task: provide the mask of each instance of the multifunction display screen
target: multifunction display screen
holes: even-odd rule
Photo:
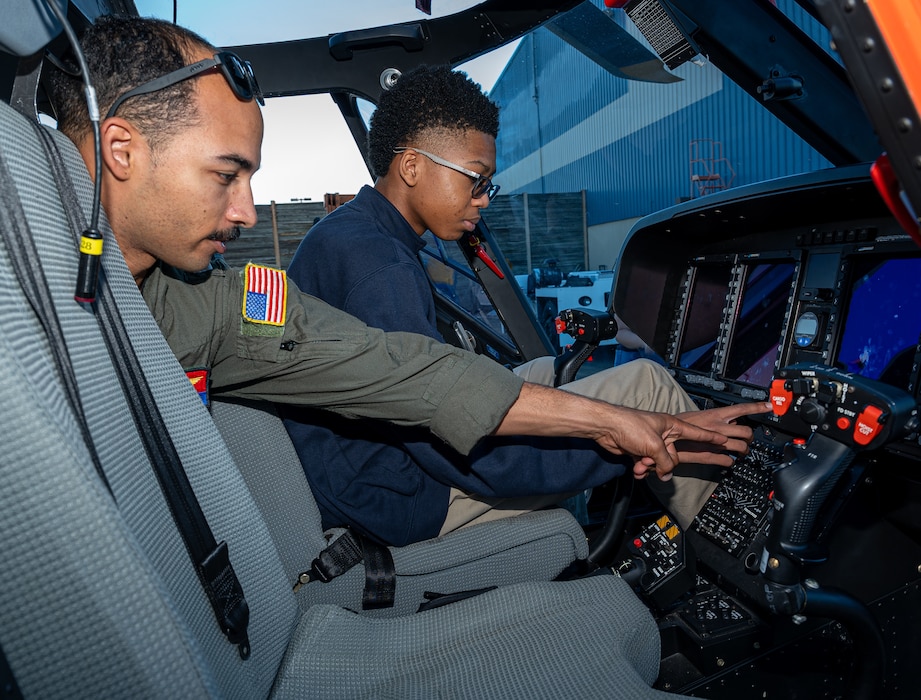
[[[883,381],[894,386],[908,387],[915,353],[921,331],[921,258],[891,259],[887,260],[854,258],[854,274],[851,279],[850,298],[837,359],[839,367],[862,376]]]
[[[689,295],[687,313],[678,354],[678,365],[683,368],[704,371],[710,371],[720,333],[720,329],[727,300],[732,273],[732,265],[728,264],[702,265],[696,268]]]
[[[795,272],[795,264],[791,262],[771,262],[753,266],[748,270],[742,295],[740,311],[728,352],[724,376],[728,379],[741,381],[765,387],[770,384],[779,350]]]

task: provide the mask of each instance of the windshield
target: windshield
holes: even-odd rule
[[[610,298],[610,276],[597,280],[579,273],[616,270],[619,254],[635,221],[656,211],[738,187],[860,160],[877,146],[856,100],[844,104],[842,90],[850,90],[827,33],[808,8],[793,0],[746,0],[718,6],[729,19],[721,31],[702,33],[676,26],[665,42],[656,33],[663,12],[673,19],[686,10],[715,11],[715,2],[629,3],[625,9],[609,9],[602,0],[590,0],[556,16],[545,8],[548,23],[490,52],[481,47],[482,23],[498,22],[508,8],[488,17],[491,4],[445,0],[434,3],[431,17],[419,11],[411,0],[326,6],[291,2],[243,3],[178,3],[175,19],[219,45],[241,48],[260,42],[283,42],[402,22],[456,21],[441,27],[439,57],[483,54],[454,66],[479,83],[501,110],[494,180],[503,190],[482,215],[540,325],[549,328],[566,295],[540,288],[544,263],[553,259],[564,285],[607,287],[575,295],[575,303],[603,309]],[[252,181],[256,203],[261,205],[259,229],[273,224],[281,253],[274,263],[285,267],[285,240],[291,250],[313,222],[330,210],[320,203],[346,200],[372,181],[361,151],[373,104],[359,95],[374,95],[381,79],[373,45],[356,61],[332,58],[322,38],[315,53],[302,54],[313,70],[294,71],[275,54],[265,63],[264,83],[274,79],[276,93],[319,92],[324,84],[340,94],[336,103],[327,93],[269,98],[264,109],[265,131],[262,168]],[[510,319],[487,304],[495,294],[464,294],[466,312],[500,335]],[[431,248],[422,261],[453,259],[451,280],[465,283],[478,277],[455,251]],[[427,52],[437,48],[434,37],[419,50],[395,52],[392,65],[404,69],[433,60]],[[448,305],[457,304],[457,290],[444,282],[446,271],[431,263],[432,286]],[[275,208],[304,203],[315,204],[291,231],[282,228],[283,213]],[[173,19],[173,4],[162,0],[136,0],[139,12]],[[539,198],[559,198],[572,202],[565,216]],[[352,95],[352,124],[343,119],[343,95]],[[770,42],[754,41],[766,28],[770,26]],[[461,42],[461,30],[473,24],[477,29]],[[349,71],[371,72],[358,81]],[[642,6],[654,20],[631,8]],[[472,6],[478,14],[462,19]],[[497,31],[496,45],[507,40]],[[840,137],[852,140],[839,148]]]
[[[569,23],[557,22],[460,66],[501,105],[502,123],[498,144],[499,182],[504,194],[588,191],[588,225],[641,216],[685,199],[752,182],[828,167],[832,163],[799,140],[785,125],[756,104],[740,105],[751,100],[702,54],[672,69],[660,68],[660,74],[675,82],[662,83],[624,79],[623,75],[636,75],[625,64],[645,65],[634,57],[655,58],[649,41],[624,10],[603,10],[580,17],[571,11]],[[320,200],[326,192],[353,193],[372,180],[336,105],[325,95],[269,99],[265,109],[266,131],[262,169],[253,182],[256,203]],[[283,41],[427,18],[410,0],[351,4],[349,13],[336,6],[285,2],[254,3],[234,2],[177,2],[175,19],[221,46]],[[825,29],[794,0],[778,0],[777,7],[804,31],[803,36],[827,52],[831,42]],[[174,6],[166,0],[136,0],[139,13],[173,19]],[[444,17],[477,5],[473,0],[443,0],[433,4],[431,18]],[[668,115],[682,115],[675,130],[667,125]],[[588,177],[601,180],[600,187],[585,186]],[[733,124],[734,113],[741,110],[745,120]],[[361,114],[366,119],[374,107],[367,104]]]
[[[372,184],[371,176],[340,112],[328,95],[302,95],[268,100],[263,110],[265,125],[262,167],[252,181],[256,204],[285,203],[309,201],[322,202],[326,193],[355,194],[363,185]],[[297,2],[293,0],[259,3],[240,0],[193,2],[177,0],[176,22],[201,34],[209,41],[219,46],[285,41],[415,20],[447,16],[478,4],[482,0],[442,0],[434,3],[429,16],[416,9],[412,0],[350,3],[348,12],[343,12],[339,5]],[[485,56],[466,63],[460,67],[487,90],[491,89],[517,44],[513,42]],[[169,0],[135,0],[141,16],[153,16],[173,21],[173,3]],[[366,122],[373,110],[373,104],[363,100],[362,114]]]

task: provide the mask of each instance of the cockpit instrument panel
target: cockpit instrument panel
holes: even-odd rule
[[[727,380],[756,386],[765,391],[777,366],[791,306],[795,278],[799,268],[798,261],[788,253],[725,256],[694,259],[688,268],[685,286],[674,332],[670,355],[677,367],[690,371],[684,376],[690,381],[720,389]]]
[[[721,260],[709,262],[699,262],[689,268],[682,300],[686,307],[678,332],[680,339],[677,352],[676,363],[679,367],[705,372],[710,372],[718,343],[733,274],[732,260]]]
[[[627,275],[615,284],[614,308],[631,328],[641,328],[679,382],[703,405],[710,401],[767,400],[774,373],[781,367],[797,363],[813,363],[881,381],[918,397],[921,378],[921,251],[888,212],[867,175],[868,166],[855,166],[830,173],[816,173],[700,199],[638,222],[622,252],[621,266],[643,270],[645,277]],[[648,320],[649,298],[659,305],[653,326]],[[652,279],[675,281],[674,292],[653,283]],[[640,299],[639,288],[647,295],[642,312],[633,299]],[[913,437],[912,451],[921,456],[921,444]]]

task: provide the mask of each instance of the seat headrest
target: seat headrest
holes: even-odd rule
[[[19,57],[30,56],[38,52],[62,31],[62,27],[48,6],[48,2],[55,2],[65,13],[69,0],[4,0],[4,20],[0,25],[0,50]]]

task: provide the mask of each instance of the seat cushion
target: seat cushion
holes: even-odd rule
[[[537,582],[512,585],[423,613],[392,619],[371,619],[333,606],[321,605],[308,610],[294,636],[274,690],[274,697],[351,698],[604,698],[608,700],[667,697],[649,687],[657,675],[659,659],[659,638],[654,620],[623,580],[610,574],[569,582]]]

